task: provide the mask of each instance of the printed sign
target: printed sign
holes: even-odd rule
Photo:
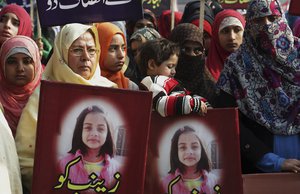
[[[155,193],[162,194],[194,194],[207,193],[211,194],[226,193],[243,193],[240,161],[238,115],[237,109],[215,109],[209,110],[206,116],[202,117],[197,114],[170,117],[164,118],[156,113],[152,114],[147,161],[147,165],[145,185],[145,194],[151,194]]]
[[[32,194],[81,193],[120,193],[141,194],[144,187],[145,166],[148,135],[150,121],[152,97],[151,92],[133,91],[91,86],[89,86],[42,81],[40,97],[35,158],[34,165]]]
[[[131,0],[37,0],[38,9],[41,25],[42,26],[50,26],[63,25],[69,23],[90,23],[108,21],[120,21],[132,19],[142,18],[142,8],[141,1]]]

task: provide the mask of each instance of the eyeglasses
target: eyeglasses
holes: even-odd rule
[[[181,48],[181,52],[188,54],[191,54],[189,55],[193,54],[197,56],[201,56],[205,53],[205,49],[202,47],[190,47],[184,46],[186,47]]]
[[[75,55],[73,56],[81,57],[85,51],[85,48],[80,47],[76,47],[74,48],[70,48],[70,51]],[[95,48],[88,48],[87,51],[89,56],[92,57],[99,51]]]

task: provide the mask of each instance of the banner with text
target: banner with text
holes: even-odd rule
[[[124,90],[109,88],[42,81],[40,93],[40,99],[38,119],[36,147],[34,165],[32,194],[39,194],[98,193],[139,194],[143,193],[148,135],[151,115],[152,99],[152,94],[148,92]]]
[[[176,116],[164,118],[156,113],[152,113],[149,141],[149,146],[147,155],[147,164],[145,180],[145,194],[199,194],[205,193],[216,194],[220,193],[229,194],[243,194],[239,146],[239,137],[238,114],[237,109],[230,108],[228,109],[215,109],[209,110],[205,117],[197,114],[193,114],[182,116]]]
[[[52,26],[63,25],[69,23],[91,23],[107,21],[121,21],[125,20],[142,18],[142,6],[141,1],[131,0],[37,0],[37,3],[41,26]]]

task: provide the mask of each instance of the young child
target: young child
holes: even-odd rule
[[[114,156],[115,148],[112,136],[112,133],[106,117],[102,109],[96,106],[92,106],[84,109],[80,114],[77,119],[73,136],[72,143],[72,147],[67,156],[66,156],[59,161],[59,168],[60,172],[64,173],[67,164],[79,156],[81,156],[81,160],[75,164],[70,168],[69,174],[69,178],[73,183],[82,184],[87,184],[90,180],[90,175],[93,173],[97,175],[98,179],[104,179],[105,181],[104,186],[109,186],[115,182],[114,174],[119,171],[120,167],[119,163],[113,158]]]
[[[189,126],[185,126],[177,130],[173,136],[171,142],[170,160],[170,164],[171,168],[168,175],[162,179],[162,184],[165,192],[168,193],[169,186],[172,185],[172,192],[174,194],[189,194],[196,189],[199,193],[203,193],[210,194],[214,193],[214,186],[218,183],[217,178],[214,174],[210,173],[211,169],[211,162],[203,145],[195,130]],[[178,183],[172,184],[173,180],[179,178]]]
[[[140,84],[140,89],[154,92],[153,93],[153,108],[163,117],[174,115],[180,115],[189,114],[192,112],[198,113],[203,116],[207,111],[208,102],[202,96],[193,95],[187,90],[174,78],[176,71],[177,62],[178,62],[179,49],[178,45],[164,38],[160,38],[144,43],[140,49],[138,59],[138,66],[143,77],[145,77]]]

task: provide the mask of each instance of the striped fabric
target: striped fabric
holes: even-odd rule
[[[168,77],[159,75],[160,76],[147,76],[141,81],[140,88],[149,91],[153,92],[153,107],[160,115],[164,117],[174,115],[181,115],[190,114],[191,112],[195,112],[199,113],[201,110],[201,103],[206,103],[207,106],[210,107],[209,103],[207,102],[205,98],[196,95],[192,95],[190,91],[186,90],[178,81],[173,78]]]

